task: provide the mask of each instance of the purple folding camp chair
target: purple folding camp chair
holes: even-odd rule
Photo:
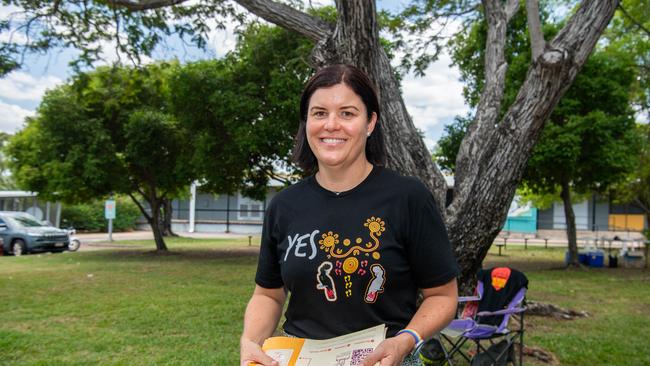
[[[489,365],[493,366],[504,365],[510,362],[516,365],[522,365],[523,359],[523,346],[525,299],[528,281],[524,274],[514,269],[506,267],[498,267],[485,270],[479,270],[477,277],[477,284],[474,296],[466,297],[459,297],[459,303],[467,303],[466,308],[460,319],[455,319],[439,334],[451,348],[447,351],[450,366],[453,356],[458,353],[472,365]],[[475,343],[475,352],[472,358],[462,346],[468,341]],[[519,325],[514,329],[507,328],[510,318],[517,316]],[[519,353],[515,355],[515,343],[519,345]]]

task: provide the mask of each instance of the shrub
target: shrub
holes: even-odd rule
[[[65,205],[62,209],[62,227],[69,227],[71,226],[80,231],[90,231],[95,232],[108,230],[108,221],[104,216],[104,200],[97,200],[92,202],[73,205]],[[140,211],[130,198],[126,197],[118,197],[116,200],[116,219],[113,220],[113,232],[134,230],[136,221],[141,215]]]

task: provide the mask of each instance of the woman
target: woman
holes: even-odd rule
[[[300,102],[300,124],[293,158],[302,168],[315,174],[277,194],[269,205],[265,217],[255,290],[246,310],[241,345],[241,366],[252,362],[269,366],[278,364],[261,351],[260,345],[276,329],[288,292],[290,297],[283,327],[287,335],[316,339],[327,339],[382,324],[387,324],[387,339],[365,358],[363,365],[419,365],[412,352],[421,340],[443,328],[453,317],[457,299],[456,278],[458,271],[444,227],[431,194],[417,179],[405,177],[382,167],[385,158],[378,99],[371,82],[363,72],[350,65],[335,65],[319,70],[307,83]],[[416,310],[417,288],[422,290],[424,301]]]

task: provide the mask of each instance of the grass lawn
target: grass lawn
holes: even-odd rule
[[[169,239],[170,254],[156,254],[142,246],[154,247],[152,241],[134,241],[132,248],[9,257],[0,257],[0,301],[4,304],[0,324],[0,365],[238,365],[238,342],[245,305],[252,290],[257,250],[248,246],[248,240]],[[486,260],[486,266],[503,263],[524,270],[530,279],[529,298],[591,313],[591,318],[569,321],[527,317],[526,344],[540,347],[554,353],[563,365],[650,365],[650,356],[646,344],[650,331],[650,273],[646,270],[607,269],[567,270],[562,268],[563,249],[528,249],[508,246],[500,257],[491,251]]]

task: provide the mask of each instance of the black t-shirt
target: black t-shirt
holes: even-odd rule
[[[417,289],[443,285],[457,276],[458,269],[445,229],[431,194],[420,181],[380,167],[374,167],[368,178],[351,190],[337,194],[322,188],[312,176],[278,193],[270,203],[265,216],[256,283],[265,288],[285,287],[290,293],[284,329],[287,333],[300,337],[323,339],[338,336],[380,324],[387,324],[389,337],[406,326],[416,311]]]

